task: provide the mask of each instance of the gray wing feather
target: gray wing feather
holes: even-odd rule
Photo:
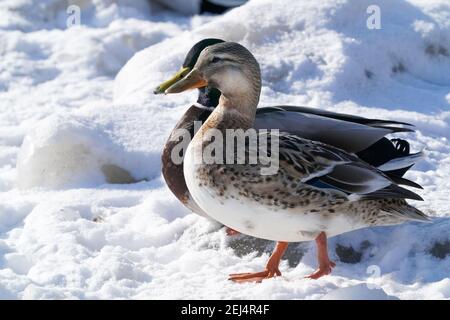
[[[384,176],[373,170],[360,166],[360,164],[352,161],[351,163],[335,166],[332,171],[321,179],[326,183],[337,186],[341,189],[349,193],[362,194],[368,194],[384,188],[390,185],[392,181]]]
[[[258,113],[255,122],[255,129],[276,129],[308,139],[322,142],[342,149],[348,152],[355,153],[367,148],[388,134],[394,132],[393,130],[388,128],[374,127],[352,122],[329,118],[317,115],[290,111],[274,111],[270,112]]]
[[[406,126],[412,127],[412,125],[408,123],[398,121],[390,120],[372,119],[354,115],[340,113],[324,110],[319,108],[315,108],[302,106],[288,106],[281,106],[263,107],[257,109],[257,113],[268,113],[276,111],[289,111],[310,114],[346,121],[362,124],[370,126],[381,126],[385,127],[387,126],[394,129],[398,131],[413,131],[412,129],[403,127]]]

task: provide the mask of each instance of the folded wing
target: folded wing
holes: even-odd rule
[[[295,135],[284,133],[278,134],[279,142],[279,155],[280,163],[287,172],[294,172],[298,173],[298,178],[304,183],[320,189],[327,189],[337,191],[347,195],[349,198],[364,199],[393,198],[398,198],[422,200],[420,196],[413,192],[401,187],[392,179],[380,170],[363,161],[356,156],[349,153],[343,150],[320,142],[308,140]]]

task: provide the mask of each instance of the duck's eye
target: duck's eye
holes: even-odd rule
[[[213,57],[213,60],[212,58],[211,63],[216,63],[222,60],[218,57]]]

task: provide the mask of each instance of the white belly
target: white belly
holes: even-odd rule
[[[305,214],[295,209],[285,209],[273,207],[266,207],[255,201],[242,198],[230,199],[218,198],[216,192],[203,184],[200,187],[200,182],[196,176],[196,167],[194,163],[192,143],[188,147],[184,161],[184,173],[187,186],[194,200],[209,216],[223,224],[242,233],[256,237],[270,240],[291,242],[308,241],[312,240],[322,231],[326,232],[329,237],[363,227],[361,223],[349,218],[348,215],[336,213],[328,217],[324,217],[318,214],[309,213]]]

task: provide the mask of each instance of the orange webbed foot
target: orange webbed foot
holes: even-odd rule
[[[230,274],[229,279],[230,280],[234,282],[240,283],[249,282],[255,282],[259,283],[266,279],[277,277],[282,275],[278,268],[271,270],[267,269],[261,272],[247,273],[242,273]]]
[[[319,266],[319,269],[318,269],[311,274],[305,277],[305,278],[312,279],[316,280],[323,276],[327,275],[331,273],[333,268],[335,267],[335,263],[332,261],[328,261],[328,263],[323,265]]]
[[[314,272],[310,275],[304,278],[314,279],[318,279],[323,276],[330,274],[335,266],[335,263],[329,259],[327,245],[327,237],[325,232],[320,232],[320,234],[316,237],[315,241],[317,246],[317,254],[319,269]]]
[[[282,275],[279,269],[280,262],[283,255],[287,248],[288,244],[287,242],[278,242],[272,254],[267,263],[265,270],[261,272],[249,273],[244,273],[230,274],[229,280],[240,283],[249,282],[257,282],[259,283],[266,279],[277,277]]]

